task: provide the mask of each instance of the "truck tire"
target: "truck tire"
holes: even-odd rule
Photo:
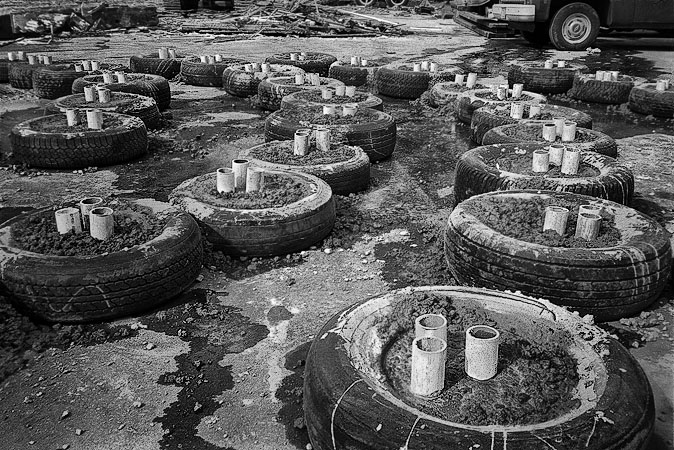
[[[555,13],[550,24],[549,31],[550,40],[555,47],[560,50],[583,50],[590,46],[595,40],[599,32],[600,24],[599,17],[595,9],[586,3],[575,2],[562,7]]]
[[[307,52],[304,60],[298,60],[294,61],[290,59],[291,52],[287,52],[285,53],[276,54],[266,58],[265,62],[272,64],[289,65],[295,66],[301,68],[307,73],[317,73],[322,77],[328,77],[330,66],[337,61],[337,58],[330,54],[314,52]]]
[[[249,63],[247,61],[233,58],[226,58],[221,61],[210,64],[201,62],[199,57],[195,56],[183,58],[180,71],[181,80],[186,84],[196,86],[222,87],[223,83],[223,73],[226,68],[230,66]]]
[[[674,90],[673,88],[660,92],[655,89],[656,84],[649,83],[633,87],[630,92],[628,105],[629,109],[637,113],[656,116],[670,119],[674,118]]]
[[[162,76],[168,80],[172,79],[180,73],[180,70],[182,58],[174,59],[161,59],[155,54],[151,55],[139,56],[131,56],[129,62],[131,72],[138,73],[144,73]]]
[[[32,78],[32,83],[34,92],[39,98],[50,99],[55,99],[70,94],[73,83],[78,79],[84,76],[85,72],[76,72],[73,65],[67,64],[57,64],[55,65],[47,65],[33,71]]]
[[[567,95],[574,99],[590,103],[613,104],[622,104],[628,102],[630,93],[635,84],[635,79],[629,76],[623,75],[619,75],[618,79],[614,81],[608,81],[596,80],[594,75],[589,75],[577,74],[574,78],[572,88],[568,91]]]
[[[226,68],[223,72],[223,87],[228,94],[242,98],[255,96],[258,92],[258,87],[263,78],[259,76],[260,72],[256,73],[245,71],[245,65],[237,65]],[[271,64],[271,72],[270,76],[276,77],[281,76],[292,76],[296,74],[305,74],[303,70],[295,66],[285,65]]]
[[[528,91],[544,94],[562,94],[567,92],[572,87],[575,75],[582,70],[587,70],[587,66],[575,65],[570,65],[564,68],[554,67],[550,69],[544,68],[539,61],[538,66],[530,64],[515,64],[511,65],[508,73],[508,82],[510,86],[519,83],[523,84],[524,89]]]

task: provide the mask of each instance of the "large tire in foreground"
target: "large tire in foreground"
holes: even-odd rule
[[[291,60],[291,52],[287,52],[274,55],[266,58],[265,62],[272,64],[290,65],[298,67],[308,73],[317,73],[322,77],[329,77],[329,69],[332,63],[337,62],[337,58],[330,54],[315,52],[304,52],[304,59],[295,61]]]
[[[498,144],[479,147],[463,153],[457,163],[454,190],[456,204],[472,196],[493,191],[512,190],[546,190],[562,192],[571,192],[601,198],[628,205],[631,201],[634,193],[634,176],[629,168],[619,163],[614,159],[594,152],[581,152],[581,166],[589,166],[596,171],[594,175],[577,177],[530,173],[532,153],[536,150],[543,149],[543,144],[533,143],[519,143],[515,144]],[[508,160],[521,159],[526,161],[524,172],[507,166]]]
[[[388,449],[464,449],[565,450],[585,448],[591,450],[644,450],[654,426],[655,414],[653,394],[647,377],[637,362],[623,346],[604,331],[550,302],[510,293],[463,287],[435,286],[410,288],[367,299],[345,309],[332,317],[316,335],[306,359],[303,396],[305,421],[312,446],[316,450],[348,449],[353,450]],[[400,296],[413,295],[432,296],[440,310],[449,304],[470,327],[477,319],[471,319],[471,314],[480,317],[487,316],[497,329],[512,331],[530,341],[548,340],[554,337],[565,340],[564,352],[580,356],[577,368],[579,376],[578,391],[583,399],[576,408],[553,420],[521,426],[474,426],[442,420],[417,408],[389,387],[384,367],[384,356],[392,341],[379,326],[394,314],[394,306]]]
[[[572,108],[555,105],[545,104],[541,105],[541,112],[532,118],[522,119],[515,119],[510,116],[510,105],[487,105],[478,109],[473,113],[471,121],[471,139],[476,143],[481,144],[485,133],[494,128],[503,125],[518,123],[524,121],[551,120],[557,117],[562,117],[566,120],[576,122],[577,126],[582,128],[591,129],[593,124],[591,116],[586,113]],[[524,105],[524,112],[523,117],[529,117],[529,105]]]
[[[77,169],[117,164],[138,158],[146,153],[148,144],[146,127],[140,119],[127,115],[104,112],[103,117],[105,129],[99,130],[89,130],[74,132],[42,132],[45,123],[57,123],[66,129],[67,122],[64,114],[43,116],[20,123],[12,129],[10,139],[14,160],[34,167],[54,169]],[[81,122],[86,123],[86,116],[82,112],[80,116]]]
[[[348,160],[323,164],[314,164],[296,165],[282,164],[259,159],[254,156],[256,150],[271,146],[280,147],[292,154],[294,142],[290,141],[273,141],[244,150],[238,154],[240,158],[247,159],[256,167],[273,170],[297,171],[313,175],[325,181],[332,190],[333,194],[346,195],[364,190],[368,187],[370,176],[370,160],[363,150],[357,147],[351,147],[354,151],[354,156]]]
[[[33,71],[32,78],[32,83],[34,92],[38,97],[48,99],[55,99],[70,94],[74,82],[86,74],[86,72],[76,72],[73,65],[63,64],[57,65],[47,65]]]
[[[293,77],[271,77],[260,82],[258,86],[258,102],[260,107],[266,110],[275,111],[281,108],[281,104],[284,97],[295,92],[306,90],[319,90],[326,87],[334,88],[343,85],[342,81],[320,77],[320,85],[316,86],[308,84],[298,85],[293,84]]]
[[[356,124],[327,126],[336,135],[343,135],[349,145],[362,148],[369,157],[371,162],[379,161],[390,157],[395,148],[397,128],[395,120],[391,115],[375,110],[370,110],[375,115],[375,119],[371,122]],[[312,124],[300,124],[296,119],[282,117],[283,110],[272,114],[265,120],[265,138],[266,142],[278,140],[293,140],[295,131],[301,128],[311,128]]]
[[[170,202],[194,216],[202,225],[205,232],[205,238],[216,247],[231,255],[261,256],[282,255],[303,250],[319,242],[329,234],[336,219],[335,205],[331,190],[327,183],[314,176],[298,172],[276,171],[266,171],[267,174],[276,174],[290,177],[310,187],[312,193],[298,201],[282,207],[259,209],[232,209],[219,206],[211,194],[205,194],[198,186],[205,184],[212,185],[214,190],[216,183],[214,172],[184,181],[173,190],[170,196]]]
[[[486,132],[482,140],[482,145],[510,143],[537,142],[545,145],[546,141],[542,137],[542,128],[545,121],[523,121],[518,123],[499,126],[491,129]],[[577,139],[571,142],[562,143],[567,147],[571,147],[576,148],[582,151],[599,153],[614,158],[618,157],[617,150],[617,144],[615,140],[606,134],[593,130],[578,128],[576,133]]]
[[[460,69],[453,67],[449,67],[434,73],[426,71],[415,72],[407,65],[397,68],[387,67],[383,67],[376,73],[375,82],[376,92],[383,95],[395,98],[410,99],[417,99],[427,90],[436,83],[449,81],[453,80],[455,74],[460,73]]]
[[[0,276],[2,290],[9,295],[18,308],[40,319],[52,322],[75,323],[106,320],[138,313],[158,306],[186,289],[197,277],[201,268],[203,252],[199,227],[190,215],[163,203],[139,200],[139,204],[148,206],[157,214],[165,216],[167,221],[163,232],[152,240],[125,250],[98,256],[56,256],[39,254],[18,249],[12,245],[10,228],[26,216],[18,216],[0,226],[0,259],[3,269]],[[28,213],[34,215],[42,211]]]
[[[231,58],[210,64],[201,62],[199,57],[195,56],[183,58],[180,71],[181,80],[187,84],[197,86],[222,87],[222,78],[224,70],[228,67],[234,65],[238,65],[248,63],[244,60]]]
[[[311,90],[303,90],[284,96],[281,102],[281,109],[316,107],[321,106],[324,104],[334,104],[338,106],[346,104],[355,105],[359,108],[371,108],[376,110],[383,111],[383,101],[377,96],[364,92],[357,91],[355,97],[349,97],[345,96],[339,97],[333,95],[332,99],[328,100],[322,99],[322,92],[316,89]]]
[[[131,72],[158,75],[170,80],[177,76],[180,72],[182,58],[161,59],[156,55],[148,55],[144,56],[130,56],[129,65]]]
[[[674,116],[674,87],[670,87],[667,91],[657,91],[654,83],[640,85],[634,86],[630,92],[628,105],[629,109],[637,113],[672,119]]]
[[[508,73],[508,82],[511,87],[517,83],[523,84],[525,90],[543,94],[559,94],[567,92],[572,86],[575,74],[582,70],[586,70],[587,66],[569,65],[563,68],[555,67],[547,69],[539,62],[538,66],[519,64],[515,64],[511,65]]]
[[[630,92],[634,86],[634,79],[628,76],[620,75],[617,81],[602,81],[596,80],[594,75],[584,75],[578,74],[574,79],[572,87],[568,92],[569,96],[574,99],[590,103],[613,104],[622,104],[628,102]]]
[[[119,92],[111,92],[111,101],[108,103],[101,103],[97,101],[90,103],[86,102],[84,94],[75,94],[62,97],[56,100],[46,108],[52,112],[60,112],[64,113],[68,109],[82,109],[93,108],[116,113],[129,115],[140,118],[148,129],[157,129],[162,127],[164,121],[160,112],[154,99],[148,97],[135,94]]]
[[[600,321],[615,320],[640,312],[656,300],[666,285],[671,272],[672,257],[669,233],[656,222],[638,211],[610,201],[569,193],[521,191],[483,193],[459,204],[450,215],[445,236],[445,252],[450,270],[459,283],[502,290],[520,291],[527,295],[545,298],[559,305],[566,306],[583,314],[591,314]],[[525,215],[538,214],[538,202],[548,205],[569,205],[591,204],[603,208],[602,217],[614,217],[612,227],[620,233],[618,244],[611,246],[607,244],[597,248],[572,247],[568,248],[536,244],[502,234],[481,221],[472,211],[485,210],[488,201],[501,201],[524,208]]]
[[[460,93],[456,100],[456,105],[455,109],[457,118],[463,123],[470,124],[474,111],[486,105],[493,105],[497,104],[504,105],[508,105],[513,102],[534,103],[546,103],[546,98],[542,95],[531,92],[523,91],[521,99],[513,100],[511,96],[504,100],[495,100],[490,98],[492,94],[491,89],[476,89]],[[508,95],[513,94],[510,90]]]
[[[171,98],[171,90],[168,82],[164,77],[156,75],[140,73],[126,73],[127,82],[123,83],[105,83],[106,88],[114,92],[121,92],[135,94],[153,98],[160,110],[164,110],[170,106]],[[84,88],[88,86],[94,86],[103,82],[103,75],[88,75],[74,81],[71,90],[73,94],[79,94],[84,92]]]
[[[240,97],[250,97],[258,94],[258,86],[263,79],[268,77],[291,76],[305,73],[302,69],[289,65],[283,65],[271,64],[271,73],[267,74],[260,72],[245,72],[245,65],[237,65],[228,67],[223,71],[222,82],[223,87],[228,94]]]

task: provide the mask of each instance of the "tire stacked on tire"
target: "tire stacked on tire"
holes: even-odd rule
[[[664,91],[657,91],[655,88],[657,84],[651,83],[634,86],[630,92],[628,100],[628,106],[630,110],[642,114],[671,119],[674,118],[674,88],[671,87]]]
[[[311,191],[309,195],[293,203],[279,207],[256,209],[244,209],[226,208],[218,205],[217,198],[210,194],[205,186],[211,186],[214,191],[216,183],[215,172],[184,181],[170,193],[170,203],[191,214],[200,222],[205,232],[205,238],[216,247],[231,255],[259,256],[283,255],[303,250],[319,242],[329,234],[336,220],[335,204],[330,187],[326,182],[312,175],[299,172],[277,171],[268,170],[265,174],[288,177],[305,186]]]
[[[291,52],[287,52],[274,55],[266,58],[265,62],[271,64],[290,65],[301,68],[303,70],[307,73],[317,73],[322,77],[329,77],[329,72],[330,66],[338,59],[330,54],[315,52],[304,52],[301,56],[305,59],[299,60],[291,60]]]
[[[247,61],[231,58],[226,58],[221,61],[210,64],[201,62],[199,57],[195,56],[183,58],[181,65],[180,72],[181,80],[187,84],[197,86],[222,87],[222,78],[224,70],[228,67],[235,65],[246,64]]]
[[[576,122],[577,126],[583,128],[592,129],[592,117],[581,111],[571,108],[555,105],[546,104],[541,106],[541,113],[529,119],[529,105],[524,105],[524,112],[523,117],[527,117],[527,119],[515,119],[510,116],[510,105],[496,105],[487,105],[478,109],[473,113],[471,121],[471,139],[478,144],[482,144],[483,137],[490,130],[496,127],[503,125],[518,123],[525,121],[529,122],[551,120],[556,117],[562,117],[566,120]]]
[[[281,108],[281,104],[284,97],[295,92],[306,90],[319,90],[326,87],[333,88],[344,85],[341,81],[328,78],[320,77],[320,86],[315,86],[310,84],[294,85],[294,77],[274,77],[267,78],[260,82],[258,86],[258,102],[260,107],[266,110],[275,111]]]
[[[170,106],[171,98],[171,91],[168,81],[163,77],[156,75],[137,73],[129,73],[125,75],[127,80],[125,83],[114,82],[105,84],[106,88],[114,92],[119,92],[135,94],[145,96],[154,99],[159,109],[164,110]],[[84,88],[88,86],[94,86],[103,83],[103,75],[87,75],[74,81],[71,90],[73,94],[79,94],[84,92]]]
[[[182,58],[174,58],[162,59],[158,57],[158,54],[142,56],[138,55],[130,57],[129,66],[132,73],[142,73],[163,76],[165,79],[170,80],[177,76],[180,72]]]
[[[581,152],[580,166],[590,166],[596,174],[588,176],[553,176],[546,173],[538,174],[530,173],[532,153],[537,150],[546,148],[540,143],[519,143],[517,144],[498,144],[479,147],[463,153],[457,163],[454,190],[455,200],[457,204],[475,195],[496,191],[519,190],[544,190],[575,193],[610,200],[621,204],[630,205],[634,192],[634,175],[628,167],[619,163],[615,159],[593,152]],[[511,160],[515,158],[529,160],[528,170],[520,171],[509,169],[505,163],[499,163],[499,159]]]
[[[33,71],[32,76],[32,84],[34,92],[38,97],[48,99],[55,99],[70,94],[72,89],[73,83],[78,79],[84,76],[87,72],[76,72],[73,65],[65,64],[58,64],[54,65],[45,65]]]
[[[82,109],[93,108],[103,110],[103,111],[129,115],[140,118],[148,129],[157,129],[162,127],[163,123],[163,119],[161,114],[154,99],[140,95],[120,92],[111,92],[111,100],[109,103],[91,102],[86,102],[84,94],[75,94],[58,98],[46,108],[52,112],[59,112],[63,113],[69,109]]]
[[[316,450],[348,449],[353,450],[416,448],[439,449],[499,449],[504,448],[539,450],[554,448],[577,448],[581,445],[591,450],[625,449],[638,450],[647,445],[656,420],[653,393],[646,375],[630,352],[606,332],[550,302],[511,293],[456,286],[434,286],[409,288],[369,298],[348,307],[332,317],[316,335],[308,354],[304,371],[303,410],[311,445]],[[580,402],[569,412],[548,422],[516,426],[476,426],[442,420],[393,391],[387,381],[385,353],[394,343],[381,330],[381,326],[399,320],[393,313],[398,298],[413,295],[433,299],[440,309],[449,303],[464,321],[471,323],[469,314],[487,315],[499,330],[516,330],[517,335],[530,342],[537,342],[541,335],[558,337],[566,341],[562,348],[565,353],[583,356],[583,362],[578,362],[579,390],[588,393],[592,400]],[[412,303],[411,310],[423,309]]]
[[[546,98],[542,95],[531,92],[523,91],[521,99],[514,99],[510,96],[512,92],[508,93],[509,97],[504,100],[498,100],[486,98],[492,93],[490,89],[476,89],[463,92],[457,96],[455,109],[457,117],[462,123],[470,124],[472,120],[472,115],[477,109],[487,105],[509,105],[513,102],[532,103],[546,103]]]
[[[148,146],[147,129],[139,118],[117,113],[103,112],[104,128],[101,130],[88,130],[81,132],[49,132],[42,129],[42,124],[54,120],[62,122],[62,128],[67,130],[65,114],[43,116],[20,123],[12,129],[10,139],[14,160],[32,167],[55,169],[78,169],[118,164],[135,159],[146,154]],[[80,113],[81,122],[86,123],[84,114]],[[113,126],[104,126],[113,122]]]
[[[251,97],[258,94],[258,87],[262,80],[269,77],[274,77],[293,76],[297,74],[306,74],[303,70],[298,67],[287,65],[270,64],[271,73],[267,74],[260,72],[254,73],[245,71],[245,65],[237,65],[228,67],[223,71],[222,84],[225,91],[231,95],[239,97]]]
[[[542,94],[562,94],[567,92],[572,87],[574,78],[576,74],[583,70],[587,70],[587,66],[575,65],[569,65],[563,68],[555,67],[548,69],[544,67],[520,64],[514,64],[510,66],[508,74],[508,82],[511,87],[515,84],[519,83],[523,84],[525,90]]]
[[[259,159],[254,156],[256,150],[267,147],[281,147],[289,153],[293,153],[293,141],[272,141],[240,152],[239,157],[250,161],[253,166],[268,170],[297,171],[313,175],[325,181],[332,190],[333,194],[346,195],[362,191],[368,187],[370,176],[370,160],[363,150],[358,147],[351,147],[354,152],[354,156],[347,160],[343,161],[321,164],[294,165],[277,163]]]
[[[355,105],[359,108],[370,108],[383,111],[383,101],[377,96],[363,92],[356,92],[366,97],[359,101],[348,101],[351,97],[335,97],[333,94],[333,99],[329,100],[325,100],[321,99],[321,93],[317,90],[303,90],[284,96],[281,102],[281,109],[316,107],[326,104],[346,104]],[[334,102],[336,98],[342,99],[347,101],[339,103]]]
[[[611,104],[615,105],[620,104],[627,103],[629,99],[629,95],[635,83],[633,78],[628,76],[620,75],[616,81],[605,81],[595,79],[594,75],[587,75],[577,74],[574,78],[572,88],[568,91],[568,95],[574,99],[590,103]]]
[[[369,112],[375,118],[371,121],[364,123],[355,123],[347,125],[325,125],[336,134],[343,135],[348,145],[359,147],[365,151],[371,162],[381,161],[391,156],[395,148],[397,129],[395,119],[390,115],[380,111],[363,109],[358,111]],[[298,118],[292,118],[292,110],[281,110],[270,115],[265,121],[265,142],[281,140],[293,140],[295,131],[301,128],[312,128],[312,124],[300,123]],[[318,108],[312,110],[318,115],[322,113]]]
[[[145,203],[137,201],[165,218],[166,224],[163,233],[149,241],[124,250],[96,256],[52,256],[21,250],[11,244],[11,227],[21,225],[21,221],[45,212],[40,210],[16,217],[0,225],[0,261],[4,270],[0,273],[1,288],[19,309],[44,321],[67,323],[78,323],[113,319],[138,313],[160,305],[189,287],[197,277],[201,269],[203,253],[200,230],[196,222],[189,214],[158,202]]]
[[[397,68],[383,67],[378,71],[375,77],[375,84],[376,92],[380,94],[395,98],[410,99],[417,99],[434,84],[453,80],[455,75],[461,72],[460,68],[451,67],[445,68],[437,72],[420,71],[418,72],[412,71],[408,64]]]
[[[657,299],[667,283],[672,269],[672,259],[669,233],[655,221],[635,210],[613,202],[576,194],[547,191],[507,191],[481,194],[459,204],[450,215],[445,235],[445,253],[451,272],[459,283],[493,289],[519,291],[525,294],[546,299],[584,314],[592,314],[597,320],[606,321],[630,316],[644,309]],[[578,205],[587,204],[601,207],[605,226],[613,227],[620,237],[616,245],[603,244],[599,247],[554,247],[533,243],[503,234],[482,222],[474,212],[484,210],[486,201],[492,199],[521,208],[524,216],[531,217],[534,201],[550,205],[571,204],[572,215]],[[607,223],[606,218],[613,218],[612,223]]]
[[[505,125],[493,128],[486,132],[482,140],[482,145],[531,142],[545,143],[546,142],[541,136],[535,137],[538,131],[542,129],[544,121],[524,121],[520,123]],[[561,143],[566,146],[578,149],[582,151],[599,153],[613,158],[617,157],[617,144],[615,140],[606,134],[593,130],[581,128],[576,128],[576,140],[569,142]]]

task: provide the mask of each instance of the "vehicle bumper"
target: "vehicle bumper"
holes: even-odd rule
[[[535,5],[526,5],[496,4],[492,7],[493,18],[507,21],[518,22],[534,22],[535,18]]]

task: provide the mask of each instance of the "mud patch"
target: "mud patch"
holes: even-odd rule
[[[319,90],[306,90],[301,92],[301,94],[295,94],[294,97],[311,102],[318,103],[341,104],[359,103],[367,100],[369,94],[357,92],[353,97],[343,96],[339,96],[333,95],[331,99],[327,100],[322,98],[322,92]]]
[[[370,123],[380,118],[382,113],[361,109],[357,110],[356,114],[349,116],[344,116],[333,114],[324,114],[316,108],[297,109],[281,110],[275,114],[279,117],[297,122],[301,124],[332,125],[346,125]]]
[[[271,144],[268,144],[251,149],[250,156],[257,159],[274,163],[298,166],[326,164],[330,164],[349,160],[355,156],[355,151],[353,147],[342,145],[332,145],[329,151],[318,151],[313,145],[310,152],[303,156],[293,154],[294,143],[291,141],[282,141]]]
[[[507,136],[524,141],[544,141],[542,131],[543,127],[542,123],[538,126],[527,125],[505,126],[499,129]],[[569,143],[588,143],[597,141],[600,137],[599,135],[595,134],[581,128],[577,129],[575,139]],[[570,144],[561,141],[561,136],[557,136],[554,143]]]
[[[291,351],[285,355],[285,368],[293,372],[292,374],[284,378],[275,395],[282,402],[282,406],[277,416],[278,421],[284,425],[286,429],[286,437],[291,444],[301,449],[305,449],[309,443],[309,439],[304,419],[303,400],[303,392],[304,374],[306,358],[312,342],[306,342]]]
[[[578,173],[574,175],[568,175],[561,172],[561,166],[549,164],[547,172],[534,172],[532,169],[532,154],[521,155],[521,154],[512,153],[503,155],[491,160],[484,160],[487,164],[500,170],[531,176],[538,176],[548,178],[580,178],[595,177],[601,174],[597,169],[585,163],[581,163],[578,169]]]

